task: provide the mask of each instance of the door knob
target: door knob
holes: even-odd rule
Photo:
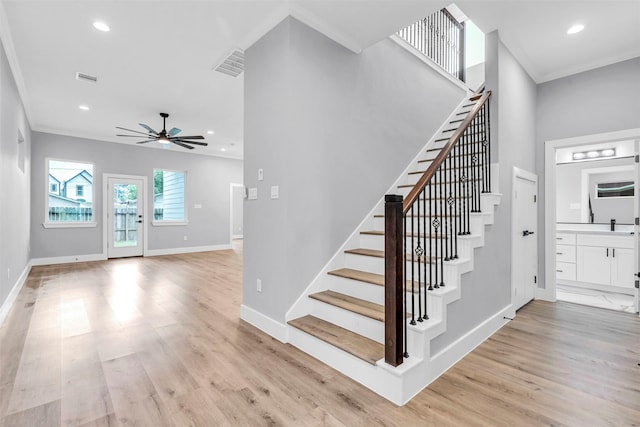
[[[522,236],[526,236],[525,237],[529,235],[533,235],[534,233],[533,231],[525,230],[522,232]]]

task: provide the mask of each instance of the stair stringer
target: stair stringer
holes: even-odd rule
[[[354,231],[339,248],[292,305],[285,315],[285,322],[305,315],[310,312],[311,307],[308,296],[313,293],[329,289],[323,281],[329,271],[338,268],[344,264],[344,251],[355,246],[356,248],[362,231],[373,228],[374,215],[384,213],[384,194]],[[385,194],[399,194],[398,190],[398,186],[404,183],[409,172],[417,167],[419,160],[424,156],[425,151],[436,145],[435,141],[449,125],[449,121],[457,116],[456,114],[474,93],[469,91],[446,120],[428,141],[426,145],[419,151],[407,167],[399,176],[397,180],[389,187]],[[288,326],[289,330],[293,328]]]

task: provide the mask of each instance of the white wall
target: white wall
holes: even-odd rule
[[[245,52],[245,186],[258,188],[258,200],[247,200],[244,207],[244,271],[243,304],[279,322],[284,322],[285,313],[335,252],[384,194],[406,166],[464,97],[464,91],[388,38],[357,55],[292,18],[288,18]],[[269,199],[270,186],[279,185],[280,199]],[[257,181],[258,168],[264,169],[264,181]],[[262,279],[262,293],[256,292],[256,281]]]
[[[231,182],[242,182],[242,161],[181,152],[177,149],[163,150],[45,133],[33,132],[32,153],[32,186],[31,245],[33,258],[51,258],[69,256],[102,254],[103,248],[103,228],[102,173],[147,176],[147,204],[150,208],[147,223],[150,250],[157,250],[222,245],[229,244],[229,207],[230,199],[229,186]],[[94,186],[95,192],[94,217],[99,225],[95,228],[44,228],[46,183],[45,160],[48,156],[64,160],[89,161],[94,163]],[[153,201],[153,169],[187,171],[186,193],[188,225],[168,226],[150,226]],[[203,205],[201,209],[194,209],[195,204]]]
[[[448,306],[447,331],[432,342],[432,354],[436,354],[476,326],[511,303],[511,204],[512,170],[514,166],[534,172],[536,84],[500,40],[499,34],[495,31],[486,35],[486,88],[492,91],[491,116],[492,159],[499,162],[499,192],[504,195],[495,213],[495,223],[486,229],[484,248],[475,249],[474,270],[462,276],[462,298]]]
[[[30,194],[31,132],[12,72],[8,63],[4,48],[0,43],[0,307],[4,303],[7,297],[28,265],[30,232],[29,228]],[[23,142],[18,143],[19,133],[23,136]]]
[[[640,57],[629,60],[540,84],[537,89],[536,128],[535,155],[536,161],[536,170],[539,176],[539,188],[544,188],[544,141],[632,129],[640,127]],[[545,226],[544,222],[545,196],[541,191],[539,199],[538,232],[539,262],[539,272],[545,272],[544,251]],[[544,288],[544,274],[539,274],[540,284]]]

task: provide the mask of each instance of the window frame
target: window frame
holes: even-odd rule
[[[184,226],[188,225],[188,209],[187,185],[188,171],[186,170],[159,168],[154,167],[152,171],[151,179],[153,191],[150,192],[151,201],[150,205],[151,217],[152,217],[151,224],[153,226]],[[184,175],[183,204],[184,216],[183,220],[156,220],[154,215],[155,211],[155,171],[166,172],[172,172],[181,173]],[[164,193],[164,187],[163,189],[163,195]]]
[[[95,180],[96,176],[96,166],[94,162],[82,160],[67,159],[52,157],[45,157],[44,168],[45,191],[44,198],[44,221],[42,224],[44,228],[84,228],[97,227],[95,202],[96,200],[96,184]],[[92,217],[92,221],[64,222],[53,222],[49,221],[49,207],[48,203],[49,199],[49,192],[50,186],[49,179],[50,161],[54,161],[87,164],[92,166],[92,172],[93,180],[91,194],[92,192],[92,206],[93,212]],[[60,188],[60,184],[58,184],[58,189]]]

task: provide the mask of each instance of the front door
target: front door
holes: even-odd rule
[[[109,177],[107,185],[108,193],[107,199],[108,203],[108,258],[143,256],[143,244],[145,228],[144,209],[144,183],[142,179]]]
[[[513,293],[512,300],[516,311],[534,298],[537,285],[537,176],[523,171],[518,171],[514,174],[512,234],[512,255],[513,259],[512,266]]]

